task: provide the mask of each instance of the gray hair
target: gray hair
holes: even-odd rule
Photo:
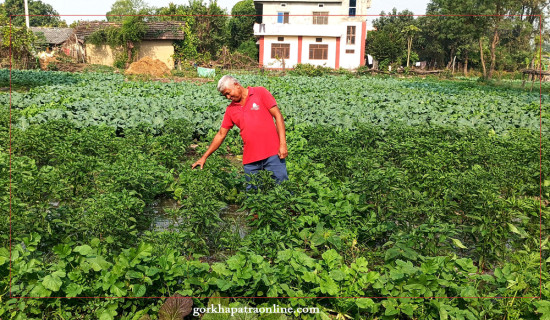
[[[225,89],[234,85],[235,84],[241,85],[240,84],[240,83],[237,79],[232,76],[228,75],[224,75],[219,81],[217,86],[217,90],[220,92],[224,91]]]

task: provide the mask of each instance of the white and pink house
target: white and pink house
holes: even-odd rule
[[[254,25],[254,35],[258,38],[259,48],[259,65],[265,68],[270,69],[293,68],[298,63],[327,66],[336,69],[340,68],[354,69],[365,64],[366,16],[366,12],[371,4],[371,0],[254,0],[255,6],[262,16],[262,23]]]

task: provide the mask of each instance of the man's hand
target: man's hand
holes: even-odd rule
[[[205,158],[201,158],[198,160],[193,164],[192,163],[192,168],[193,170],[196,166],[200,165],[200,169],[203,169],[204,164],[206,160]]]
[[[280,145],[278,153],[279,158],[282,159],[286,158],[288,154],[287,147],[286,145]]]

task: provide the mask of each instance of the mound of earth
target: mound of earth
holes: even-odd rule
[[[138,61],[130,64],[129,68],[124,73],[128,75],[133,74],[147,74],[151,75],[155,77],[159,77],[170,74],[170,70],[165,63],[157,59],[153,59],[147,56]]]

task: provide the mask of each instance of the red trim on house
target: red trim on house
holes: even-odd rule
[[[297,63],[300,64],[302,59],[302,36],[298,36],[298,56]]]
[[[340,43],[341,37],[337,37],[336,40],[336,52],[335,65],[335,69],[339,69],[340,57],[340,50],[341,52]]]
[[[366,21],[363,21],[362,24],[361,38],[360,59],[360,66],[364,66],[366,64],[365,57],[365,53],[366,35]]]
[[[264,35],[260,36],[260,40],[259,57],[259,64],[260,68],[263,67],[264,61]]]

